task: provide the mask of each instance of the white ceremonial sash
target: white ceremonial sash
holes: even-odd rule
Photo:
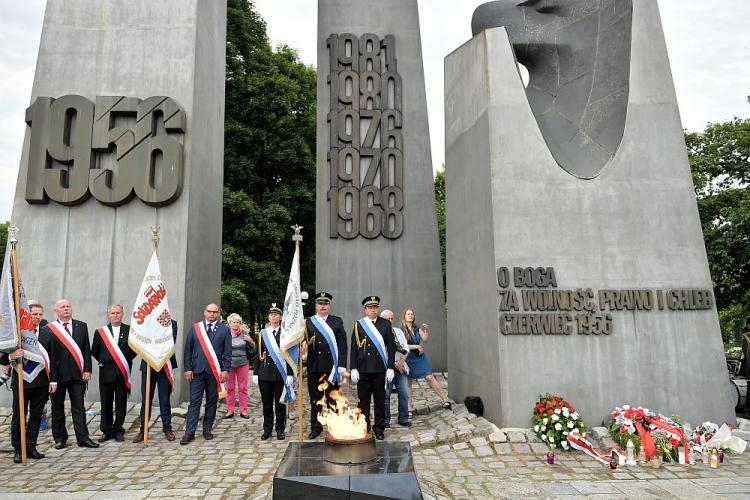
[[[337,385],[341,383],[341,377],[338,371],[338,348],[335,335],[330,326],[323,319],[316,315],[315,315],[310,318],[317,331],[324,337],[328,344],[333,358],[333,366],[328,378],[328,381]]]
[[[386,369],[388,368],[388,361],[384,339],[373,323],[367,316],[359,320],[359,322],[372,342],[375,346],[383,362]]]
[[[30,383],[34,381],[43,368],[49,381],[50,379],[50,363],[49,356],[45,348],[38,341],[36,346],[42,358],[43,362],[41,362],[27,358],[29,351],[25,350],[24,354],[23,375],[24,381]]]
[[[221,368],[217,356],[206,331],[203,322],[199,322],[194,325],[194,329],[199,343],[207,360],[217,384],[217,392],[221,398],[226,396],[226,389],[224,385],[221,381]],[[170,363],[169,359],[166,363]]]
[[[82,353],[79,347],[71,335],[69,335],[63,330],[61,326],[58,326],[58,320],[47,325],[55,337],[63,344],[73,357],[80,371],[81,376],[83,374],[84,366],[84,361]]]
[[[116,342],[113,341],[108,332],[108,328],[105,326],[96,329],[102,339],[106,347],[118,368],[125,381],[125,384],[129,392],[131,389],[131,377],[129,365],[124,355]]]
[[[171,365],[171,359],[168,359],[164,366],[165,372],[166,375],[170,385],[173,389],[174,385],[174,378],[173,369]]]
[[[275,338],[266,328],[261,331],[262,338],[265,342],[267,349],[273,360],[278,372],[280,373],[284,386],[279,402],[285,404],[295,399],[296,395],[293,386],[287,385],[287,378],[286,363],[283,358],[281,350]]]

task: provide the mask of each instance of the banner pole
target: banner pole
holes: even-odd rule
[[[22,337],[20,311],[20,296],[16,248],[17,240],[15,236],[17,229],[13,226],[10,240],[11,246],[11,267],[14,298],[14,305],[16,320],[16,329],[18,336],[18,349],[22,349]],[[25,401],[24,396],[23,358],[17,360],[16,368],[17,372],[17,376],[19,415],[19,422],[21,445],[22,463],[26,465],[27,459],[26,434]]]
[[[145,404],[144,423],[144,446],[148,446],[149,422],[149,418],[151,402],[152,397],[151,394],[151,366],[147,362],[146,383],[146,392],[145,401],[142,403]]]
[[[302,382],[303,378],[302,355],[302,341],[298,346],[298,368],[297,372],[298,376],[298,384],[297,397],[298,409],[297,413],[298,423],[298,438],[300,443],[303,443],[304,439],[304,429],[303,406],[302,402],[303,398],[303,386]],[[292,227],[296,233],[291,237],[295,243],[295,250],[299,256],[300,250],[300,244],[303,239],[302,235],[300,233],[302,226],[296,225]],[[301,263],[301,256],[298,262],[298,273],[300,273]]]

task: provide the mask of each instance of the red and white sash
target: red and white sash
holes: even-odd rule
[[[220,397],[224,397],[226,394],[226,390],[224,386],[221,382],[221,371],[219,362],[217,356],[206,331],[203,322],[199,322],[194,325],[194,329],[199,343],[206,358],[216,381],[217,387],[217,391]]]
[[[107,331],[107,326],[96,329],[102,339],[106,347],[118,368],[125,381],[125,384],[129,392],[131,389],[131,381],[130,370],[128,362],[117,343],[114,342]]]
[[[171,387],[173,388],[174,386],[174,380],[173,369],[171,365],[171,359],[168,359],[164,366],[165,372],[165,373]]]
[[[79,368],[81,376],[82,376],[84,369],[84,362],[82,353],[79,347],[73,338],[62,330],[60,326],[58,326],[57,322],[52,322],[47,325],[55,337],[64,345],[71,355]]]

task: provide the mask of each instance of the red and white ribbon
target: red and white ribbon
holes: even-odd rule
[[[118,345],[111,338],[107,331],[107,327],[99,327],[97,331],[118,368],[125,381],[125,384],[129,392],[131,389],[131,382],[130,369],[127,360]]]
[[[58,325],[58,322],[52,322],[47,325],[55,336],[66,348],[70,353],[79,368],[81,376],[82,376],[84,369],[84,362],[82,352],[72,336],[62,331]]]
[[[221,398],[226,394],[226,390],[224,386],[221,382],[221,371],[218,359],[204,326],[203,322],[199,322],[194,325],[196,336],[210,367],[217,384],[217,392]]]

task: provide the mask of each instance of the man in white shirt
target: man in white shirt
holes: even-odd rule
[[[398,422],[400,426],[410,427],[411,423],[408,419],[408,378],[409,368],[406,362],[408,351],[408,344],[403,331],[399,328],[393,326],[393,330],[396,343],[395,362],[395,376],[393,381],[387,383],[386,393],[385,422],[386,427],[390,427],[390,419],[391,415],[390,406],[390,402],[393,386],[396,385],[398,396]],[[394,313],[390,310],[386,309],[381,312],[381,317],[387,320],[393,325],[394,319]]]

